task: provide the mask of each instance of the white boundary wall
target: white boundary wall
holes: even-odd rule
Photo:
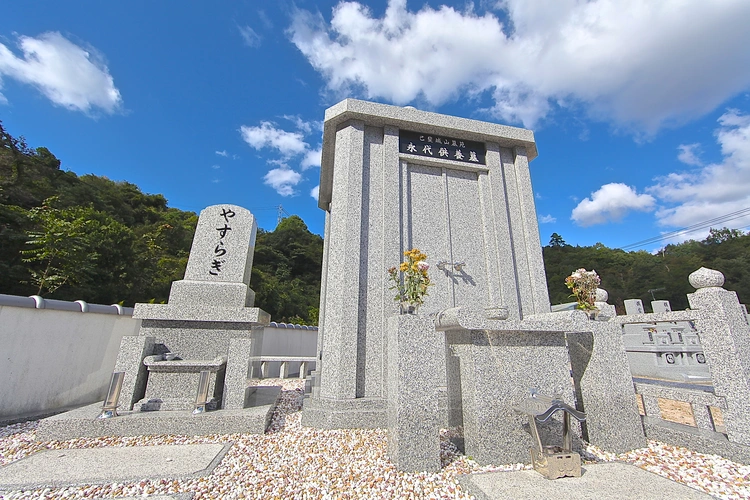
[[[137,336],[141,321],[132,318],[132,308],[87,304],[83,301],[69,302],[31,297],[12,296],[0,294],[0,423],[55,413],[68,408],[93,403],[104,399],[119,350],[122,336]],[[271,322],[264,330],[261,356],[287,357],[316,357],[318,327]],[[278,376],[280,362],[268,362],[268,377]],[[290,374],[300,367],[298,362],[291,367]]]
[[[132,309],[115,306],[89,305],[81,301],[70,302],[0,295],[0,422],[56,412],[65,408],[93,403],[104,399],[123,336],[137,336],[141,321],[132,318]]]

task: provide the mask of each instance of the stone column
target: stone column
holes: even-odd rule
[[[387,324],[388,356],[387,367],[388,371],[387,384],[388,398],[387,413],[388,435],[388,454],[399,470],[410,472],[430,471],[437,472],[441,469],[440,454],[438,401],[435,382],[439,377],[439,371],[445,367],[445,338],[443,333],[435,330],[434,322],[428,317],[413,315],[395,315],[388,318]]]
[[[697,292],[687,295],[691,308],[700,311],[700,319],[696,320],[696,324],[705,356],[710,369],[715,396],[725,398],[727,407],[723,415],[729,441],[744,445],[750,445],[750,331],[743,306],[739,302],[736,293],[723,289],[724,277],[722,273],[702,267],[689,276],[689,281]]]

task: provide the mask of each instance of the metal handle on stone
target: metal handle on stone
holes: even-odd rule
[[[454,270],[458,272],[462,272],[463,267],[466,265],[465,262],[455,262],[451,265],[453,265]]]
[[[437,263],[437,268],[444,271],[446,270],[446,265],[451,263],[447,261],[441,261]]]
[[[109,388],[100,415],[96,418],[103,419],[111,418],[117,416],[118,416],[116,410],[118,406],[118,402],[120,395],[122,386],[124,379],[125,372],[113,372],[111,379]]]

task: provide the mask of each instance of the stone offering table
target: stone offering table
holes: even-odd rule
[[[225,356],[220,356],[210,360],[185,360],[181,359],[165,360],[163,355],[152,355],[145,358],[143,362],[147,369],[149,382],[144,398],[134,406],[134,410],[141,411],[164,410],[190,410],[195,406],[196,392],[198,385],[198,376],[201,371],[207,371],[211,373],[208,390],[209,398],[205,407],[210,410],[216,410],[222,396],[224,375],[227,360]],[[171,394],[170,398],[162,400],[161,395],[167,393]],[[177,388],[181,392],[176,392],[173,388]]]

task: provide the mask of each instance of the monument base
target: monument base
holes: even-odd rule
[[[382,398],[362,398],[337,400],[333,399],[309,397],[309,395],[304,398],[302,416],[302,425],[322,429],[371,428],[387,428],[387,401]]]
[[[41,420],[35,436],[38,441],[57,440],[65,440],[83,437],[158,435],[184,435],[193,436],[215,434],[233,434],[237,433],[254,434],[264,433],[269,423],[281,390],[279,386],[259,386],[255,392],[248,397],[248,408],[233,410],[216,410],[194,415],[191,410],[169,411],[118,411],[118,416],[107,419],[97,419],[102,407],[101,402],[76,409]]]

